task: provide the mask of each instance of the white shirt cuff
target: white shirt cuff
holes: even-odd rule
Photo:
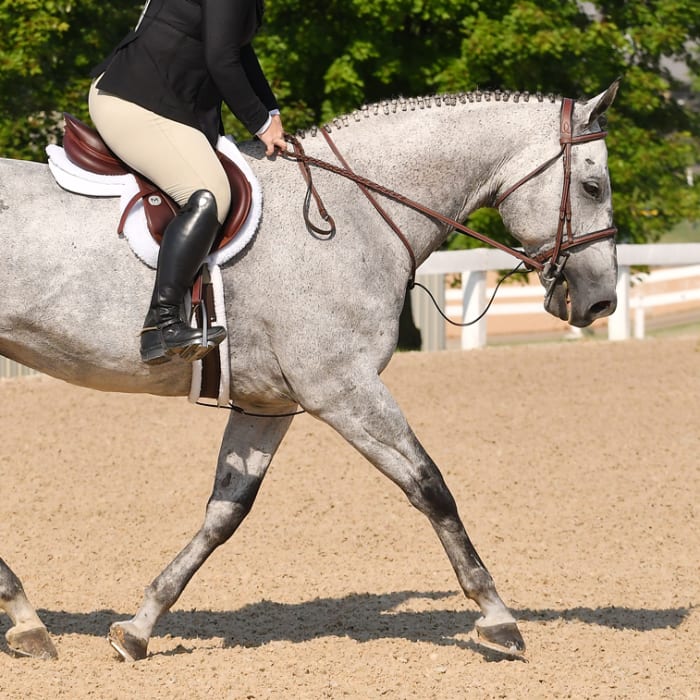
[[[271,116],[268,116],[267,120],[259,130],[255,132],[255,135],[258,136],[262,135],[269,127],[270,126],[272,121]]]
[[[272,120],[272,116],[280,115],[280,109],[272,109],[269,113],[267,120],[259,130],[255,132],[255,136],[259,136],[267,130],[271,124]]]

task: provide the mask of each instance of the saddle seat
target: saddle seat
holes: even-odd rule
[[[179,210],[178,205],[166,194],[155,185],[122,161],[110,150],[97,131],[72,115],[64,113],[65,125],[63,147],[67,157],[75,165],[93,173],[116,176],[130,174],[134,176],[138,184],[138,190],[125,209],[119,222],[118,231],[122,235],[127,216],[137,202],[142,201],[150,234],[159,245],[165,229]],[[239,167],[225,155],[217,150],[217,155],[227,175],[231,189],[231,208],[222,229],[213,246],[211,251],[219,250],[228,244],[240,230],[250,211],[252,202],[252,186]]]

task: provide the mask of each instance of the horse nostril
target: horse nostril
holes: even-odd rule
[[[615,305],[610,301],[601,301],[594,304],[590,307],[590,314],[596,318],[607,315],[611,314],[614,310]]]

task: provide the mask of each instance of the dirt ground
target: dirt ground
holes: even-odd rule
[[[483,649],[474,641],[475,606],[463,597],[431,527],[386,480],[327,427],[304,415],[296,419],[276,458],[253,511],[233,540],[214,554],[156,630],[147,661],[121,664],[105,639],[110,624],[135,612],[143,589],[198,528],[209,492],[225,411],[193,407],[184,400],[101,394],[39,377],[0,381],[0,555],[16,570],[52,634],[60,656],[51,663],[10,657],[3,642],[9,619],[0,616],[0,697],[4,699],[90,698],[193,699],[441,698],[700,698],[700,536],[700,336],[613,344],[596,341],[397,355],[384,375],[424,445],[441,467],[475,543],[520,624],[528,649],[525,661]],[[177,435],[175,446],[160,436]]]

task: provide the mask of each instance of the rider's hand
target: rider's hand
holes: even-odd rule
[[[259,137],[266,147],[266,156],[272,156],[278,148],[282,153],[288,148],[284,136],[284,131],[280,115],[272,115],[270,125]]]

